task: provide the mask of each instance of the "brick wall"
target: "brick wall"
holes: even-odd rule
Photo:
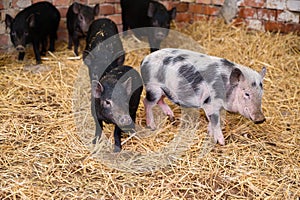
[[[284,33],[297,31],[300,32],[300,0],[238,0],[238,12],[235,19],[234,18],[233,23],[237,24],[242,22],[248,25],[249,28],[265,31],[280,31]],[[161,2],[170,10],[174,5],[177,9],[176,23],[192,23],[198,20],[214,19],[219,17],[219,13],[225,0],[162,0]],[[11,44],[8,32],[5,28],[5,14],[7,13],[14,16],[22,9],[41,0],[0,0],[0,49],[5,50],[12,46]],[[98,17],[107,17],[116,22],[120,31],[122,26],[120,0],[75,0],[77,1],[92,6],[99,2],[100,6],[100,13]],[[61,20],[58,34],[59,40],[67,40],[66,21],[66,14],[68,7],[74,0],[47,0],[57,7],[61,14]]]

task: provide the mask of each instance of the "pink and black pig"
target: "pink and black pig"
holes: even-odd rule
[[[225,143],[220,124],[220,109],[224,109],[231,112],[236,112],[251,120],[255,123],[261,123],[265,121],[265,117],[262,111],[263,79],[266,73],[266,69],[264,66],[260,73],[249,68],[232,62],[226,59],[199,53],[188,50],[167,48],[152,53],[144,58],[141,64],[141,71],[142,77],[146,90],[146,97],[144,100],[144,104],[146,112],[146,123],[151,129],[155,129],[154,119],[152,109],[157,104],[160,106],[165,114],[170,116],[171,119],[174,118],[174,114],[168,105],[164,101],[165,96],[176,104],[185,107],[203,108],[208,119],[208,132],[219,144],[224,145]]]

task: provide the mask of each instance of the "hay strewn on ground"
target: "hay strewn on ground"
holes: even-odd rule
[[[263,110],[268,120],[263,124],[256,125],[239,115],[224,113],[223,132],[226,139],[226,146],[217,145],[209,152],[204,151],[207,122],[202,111],[196,120],[191,118],[189,122],[199,120],[199,125],[195,131],[195,137],[187,150],[173,160],[157,169],[146,170],[136,173],[132,171],[124,172],[125,166],[119,170],[91,154],[79,130],[74,109],[74,86],[78,80],[78,70],[83,70],[81,60],[68,60],[73,51],[66,50],[66,44],[57,44],[57,50],[52,56],[48,54],[48,60],[43,61],[43,67],[37,68],[27,66],[35,63],[32,53],[26,55],[27,61],[19,63],[15,60],[16,53],[0,55],[0,110],[1,116],[0,139],[1,157],[0,168],[0,195],[1,199],[119,199],[300,199],[300,129],[299,102],[300,90],[299,82],[300,68],[300,37],[292,34],[285,35],[247,31],[242,27],[230,27],[217,20],[216,22],[197,22],[183,29],[174,28],[194,38],[208,54],[226,58],[259,71],[263,65],[267,67],[267,74],[264,85]],[[139,138],[134,136],[124,144],[124,151],[137,152],[137,156],[162,150],[171,141],[176,141],[178,129],[182,123],[178,120],[173,124],[161,116],[162,128],[159,133]],[[126,63],[138,68],[139,63],[148,52],[146,49],[127,54]],[[141,127],[146,126],[142,103],[138,113],[137,124]],[[113,127],[108,125],[105,129],[106,137],[112,138],[109,133]],[[181,115],[178,106],[172,106],[178,119]],[[124,154],[109,154],[118,159]],[[149,166],[155,166],[150,159]],[[124,41],[125,47],[131,44]]]

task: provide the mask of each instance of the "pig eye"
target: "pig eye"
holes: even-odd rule
[[[12,36],[16,36],[16,32],[14,31],[10,34],[12,34]]]
[[[79,13],[78,18],[80,21],[84,21],[84,17],[80,14]]]
[[[26,32],[28,31],[24,32],[25,36],[28,36],[28,32]]]
[[[105,100],[104,103],[104,107],[111,107],[111,101],[107,100]]]

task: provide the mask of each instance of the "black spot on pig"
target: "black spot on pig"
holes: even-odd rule
[[[19,53],[18,60],[23,60],[25,55],[25,48],[26,44],[31,43],[33,44],[33,48],[37,64],[41,63],[41,56],[46,54],[48,36],[50,41],[49,51],[55,51],[55,41],[57,38],[57,31],[60,19],[60,13],[51,3],[47,2],[38,2],[26,8],[18,13],[14,19],[10,15],[6,14],[5,22],[6,26],[10,28],[10,34],[11,40],[14,45]],[[41,44],[41,49],[39,48]]]
[[[256,87],[256,82],[252,82],[251,85],[252,87]]]
[[[226,59],[222,58],[224,59],[221,59],[221,61],[223,65],[231,68],[235,66],[235,64],[231,62]]]
[[[170,64],[171,61],[173,57],[169,56],[163,59],[163,65],[167,65]]]
[[[156,77],[159,82],[164,83],[165,81],[166,71],[166,67],[164,65],[160,65],[162,66],[159,68],[159,73],[157,73]]]
[[[217,69],[216,65],[217,67],[218,63],[211,63],[213,64],[209,64],[206,68],[205,70],[201,71],[201,73],[206,82],[211,83],[216,77]]]
[[[215,114],[211,114],[210,116],[209,114],[209,119],[212,125],[215,126],[218,124],[219,119],[219,115]]]
[[[152,102],[156,100],[157,98],[155,94],[155,93],[150,90],[146,91],[146,99],[150,102]]]
[[[226,92],[224,83],[223,82],[222,78],[218,77],[215,81],[212,86],[215,91],[215,98],[218,98],[224,100],[225,98],[225,92]]]
[[[149,68],[150,66],[148,61],[144,61],[146,62],[142,62],[141,73],[143,77],[143,80],[145,84],[149,82],[150,80],[150,68]]]
[[[68,9],[66,16],[67,20],[67,27],[69,40],[68,41],[68,49],[72,49],[72,45],[74,44],[74,52],[78,57],[78,53],[79,39],[86,36],[87,33],[90,25],[94,19],[94,17],[98,15],[99,13],[99,4],[96,4],[93,8],[76,2],[74,2]]]
[[[188,55],[183,54],[181,55],[179,55],[173,59],[173,63],[181,62],[186,59],[186,56]]]
[[[138,108],[141,93],[143,89],[142,80],[138,72],[131,67],[127,66],[119,66],[109,72],[98,81],[94,80],[92,83],[92,98],[94,101],[94,108],[91,108],[94,110],[96,117],[94,118],[96,123],[96,129],[95,138],[93,141],[94,144],[99,139],[102,133],[103,122],[115,124],[114,134],[115,144],[115,152],[121,151],[121,132],[134,132],[135,126],[136,112]]]
[[[188,84],[196,91],[197,90],[200,83],[204,80],[202,76],[199,71],[197,71],[195,67],[192,65],[188,65],[186,64],[181,66],[178,71],[178,76],[183,78],[182,82],[181,80],[179,85],[183,85]]]
[[[138,37],[144,36],[148,37],[151,53],[159,49],[161,41],[167,36],[169,31],[171,20],[175,19],[176,13],[176,8],[172,8],[169,12],[162,4],[156,1],[148,0],[121,0],[122,15],[123,29],[124,32],[130,28],[134,33]],[[136,28],[142,28],[145,27],[152,27],[151,29],[143,30],[139,30]]]

